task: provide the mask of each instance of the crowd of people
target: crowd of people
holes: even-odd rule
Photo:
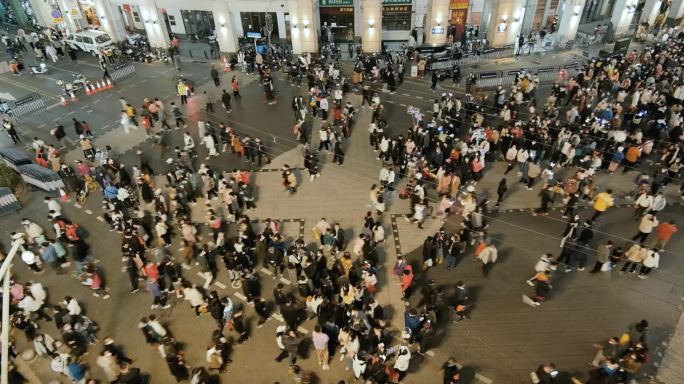
[[[390,320],[376,299],[380,260],[377,247],[386,239],[380,220],[386,209],[385,200],[406,179],[399,197],[410,201],[411,214],[405,218],[420,227],[430,215],[445,225],[426,239],[422,249],[424,271],[442,264],[448,269],[457,269],[457,262],[470,247],[487,276],[497,260],[497,241],[487,235],[492,203],[478,193],[477,186],[493,161],[505,161],[529,191],[540,185],[541,206],[531,214],[545,217],[552,205],[560,202],[567,227],[560,236],[560,255],[546,254],[534,265],[535,274],[526,281],[535,288],[527,303],[536,307],[549,297],[559,265],[567,272],[584,270],[588,258],[596,259],[592,274],[619,268],[644,280],[659,264],[660,254],[677,229],[675,221],[661,222],[658,217],[666,204],[666,187],[680,177],[684,87],[679,81],[680,37],[620,56],[593,59],[575,72],[561,71],[541,112],[537,107],[538,80],[535,74],[521,74],[510,90],[499,87],[490,98],[478,95],[477,84],[471,80],[464,100],[446,92],[427,111],[409,105],[406,109],[412,123],[406,133],[390,129],[381,93],[394,93],[403,80],[403,62],[361,55],[348,78],[336,63],[323,64],[304,54],[289,75],[294,87],[307,78],[308,97],[293,98],[294,133],[302,145],[303,162],[312,183],[320,176],[318,152],[328,151],[340,167],[344,161],[343,140],[351,138],[355,106],[343,96],[357,90],[372,111],[368,143],[380,163],[378,181],[370,189],[371,210],[364,215],[361,233],[355,239],[345,239],[345,228],[323,218],[311,228],[315,247],[300,239],[286,242],[278,222],[269,219],[258,232],[248,213],[257,209],[250,172],[235,168],[231,173],[202,164],[195,169],[196,143],[188,131],[183,133],[183,145],[168,155],[163,135],[152,131],[157,126],[170,131],[188,127],[180,107],[170,102],[175,128],[168,125],[166,107],[159,99],[145,100],[138,110],[121,98],[121,122],[126,132],[142,125],[165,161],[163,189],[142,150],[138,150],[140,165],[121,164],[117,148],[94,149],[88,123],[72,120],[87,161],[73,167],[61,161],[60,150],[75,147],[58,122],[51,132],[62,149],[33,138],[37,161],[61,174],[73,193],[82,188],[83,180],[90,177],[103,190],[103,220],[120,236],[123,268],[134,294],[141,289],[141,280],[150,295],[151,310],[170,308],[172,301],[188,302],[194,315],[208,314],[216,323],[206,354],[206,367],[190,367],[180,343],[152,313],[137,323],[146,341],[159,353],[178,382],[208,383],[210,369],[223,374],[231,361],[226,326],[239,344],[250,341],[245,304],[257,312],[259,328],[277,315],[284,321],[276,330],[277,362],[287,359],[292,373],[304,378],[308,373],[296,364],[302,357],[302,339],[310,336],[322,370],[328,370],[336,352],[355,378],[371,383],[397,383],[407,374],[412,353],[424,354],[431,348],[438,324],[466,321],[471,304],[465,282],[456,283],[455,300],[447,300],[433,279],[424,283],[420,304],[403,312],[402,342],[393,342],[387,329]],[[40,282],[12,283],[13,326],[23,331],[39,355],[48,356],[53,371],[81,384],[89,379],[83,357],[97,340],[98,323],[82,314],[78,300],[70,296],[52,306]],[[94,296],[109,299],[106,279],[86,241],[85,225],[69,221],[56,200],[45,198],[53,234],[27,218],[21,220],[27,244],[20,257],[34,274],[68,272],[73,259],[73,273]],[[612,338],[594,359],[590,383],[633,382],[649,359],[645,320],[619,338]],[[632,194],[637,235],[617,247],[618,240],[593,241],[595,224],[614,203],[613,190],[597,188],[597,174],[618,172],[635,174]],[[196,125],[209,159],[228,151],[252,164],[271,158],[261,138],[244,135],[228,126],[200,120]],[[110,382],[142,383],[140,372],[108,336],[96,361]],[[407,303],[416,290],[413,268],[400,256],[392,271]],[[224,268],[245,297],[244,304],[211,289],[218,272]],[[271,296],[262,292],[260,266],[274,278],[285,276],[296,289],[291,292],[278,282]],[[277,101],[269,71],[259,67],[260,83],[269,103]],[[282,183],[290,193],[297,193],[298,181],[291,167],[282,168]],[[444,366],[444,383],[457,383],[460,369],[452,358]],[[198,265],[205,284],[192,284],[181,272],[193,264]],[[509,182],[505,177],[498,183],[496,205],[505,205]],[[61,339],[39,330],[37,321],[55,321]],[[584,201],[593,201],[592,217],[581,218],[577,206]],[[312,146],[312,117],[321,119],[317,149]],[[299,325],[316,318],[311,336],[302,335]],[[536,375],[544,380],[556,371],[552,365],[540,367]],[[181,82],[178,87],[182,102],[194,91]],[[222,103],[228,113],[232,97],[223,90]],[[175,258],[168,248],[179,242],[180,254]],[[203,204],[203,218],[192,214],[197,204]],[[237,80],[233,77],[233,97],[239,98]],[[559,166],[568,177],[561,181],[556,176]]]

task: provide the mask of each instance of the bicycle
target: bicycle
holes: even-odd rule
[[[79,188],[77,191],[77,195],[76,199],[78,204],[82,206],[84,205],[87,199],[87,195],[96,191],[99,186],[97,182],[95,182],[91,176],[87,176],[84,178],[85,188]]]

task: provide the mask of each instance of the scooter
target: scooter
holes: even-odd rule
[[[49,74],[49,70],[47,68],[45,63],[41,63],[38,65],[31,65],[29,66],[29,70],[30,74],[34,75],[35,74],[45,74],[45,75]]]
[[[75,75],[76,79],[71,83],[67,83],[60,78],[56,83],[61,86],[65,94],[67,94],[72,91],[76,91],[82,89],[87,85],[89,86],[93,83],[87,80],[86,80],[85,76],[81,74]]]

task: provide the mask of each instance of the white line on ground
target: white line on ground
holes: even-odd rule
[[[400,104],[398,105],[406,107],[406,104]]]
[[[262,272],[268,275],[272,275],[273,273],[265,268],[262,268],[261,271]]]
[[[99,102],[102,100],[97,100],[92,103],[94,104]]]
[[[104,222],[105,221],[103,217],[99,216],[97,216],[97,219],[102,222]]]
[[[109,128],[109,125],[104,125],[106,126],[102,127],[102,129],[106,129]]]
[[[239,292],[235,292],[235,294],[234,295],[240,299],[244,301],[246,301],[246,296],[245,296]]]
[[[429,356],[434,357],[434,355],[435,355],[433,351],[428,351],[425,353]]]
[[[93,212],[89,210],[85,210],[84,212],[90,215],[90,214],[94,213]]]
[[[108,98],[114,95],[110,94],[107,96],[105,97]]]
[[[144,79],[139,82],[142,83],[148,80]]]
[[[159,75],[155,75],[150,78],[155,78]]]
[[[205,277],[203,273],[201,272],[197,272],[197,275],[203,278]]]
[[[300,326],[297,329],[297,331],[304,334],[308,334],[309,332],[308,330]]]
[[[215,282],[215,285],[222,289],[225,289],[226,287],[227,286],[219,282]]]
[[[272,317],[281,322],[284,322],[284,320],[282,316],[278,314],[273,314]]]
[[[75,207],[80,209],[81,208],[83,207],[77,203],[73,205],[75,206]]]
[[[420,96],[416,96],[417,99],[422,99],[424,98]]]
[[[290,280],[283,278],[281,278],[280,281],[286,284],[291,284]]]
[[[393,101],[389,100],[386,101],[389,103],[395,103]]]
[[[57,103],[51,105],[46,108],[48,110],[49,110],[58,106],[61,105],[61,102],[57,102]]]
[[[71,115],[75,113],[75,111],[71,111],[73,112],[68,113],[68,115]]]
[[[41,128],[47,125],[45,124],[43,124],[39,126],[36,128]]]
[[[84,109],[88,107],[87,105],[82,107],[80,108],[83,109]]]
[[[410,96],[410,94],[403,93],[402,95],[406,96]]]

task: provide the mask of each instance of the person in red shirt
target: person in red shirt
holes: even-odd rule
[[[661,223],[656,229],[656,233],[657,239],[654,248],[658,249],[663,252],[665,244],[670,240],[673,233],[677,232],[677,230],[674,219],[667,223]]]
[[[412,272],[412,267],[408,264],[404,269],[402,273],[401,280],[402,293],[403,295],[402,300],[408,300],[412,293],[412,285],[414,276]]]

